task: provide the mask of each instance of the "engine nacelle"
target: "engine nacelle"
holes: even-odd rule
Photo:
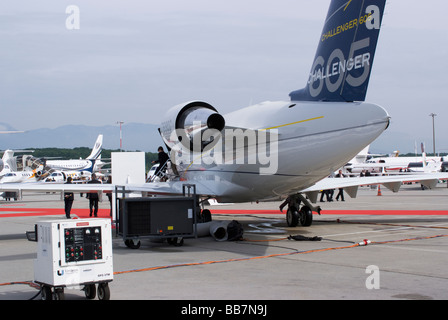
[[[180,143],[191,151],[198,152],[202,152],[206,146],[213,144],[219,140],[220,132],[225,128],[225,120],[217,111],[214,107],[207,103],[199,101],[194,101],[172,107],[166,114],[165,118],[161,125],[160,133],[166,145],[171,148]]]

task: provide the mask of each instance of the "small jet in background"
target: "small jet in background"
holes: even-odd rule
[[[92,172],[94,168],[96,160],[100,157],[102,150],[103,136],[104,135],[100,134],[97,139],[92,150],[91,154],[85,159],[60,160],[44,160],[46,170],[75,171],[85,171]]]

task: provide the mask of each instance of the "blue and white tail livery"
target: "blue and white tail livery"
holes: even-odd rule
[[[315,58],[305,88],[290,93],[291,101],[364,101],[366,94],[378,39],[386,0],[332,0],[321,36]]]

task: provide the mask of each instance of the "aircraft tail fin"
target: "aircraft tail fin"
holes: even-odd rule
[[[94,160],[98,158],[101,154],[102,150],[103,136],[104,135],[100,134],[97,139],[91,153],[86,159],[89,160]]]
[[[386,0],[332,0],[321,36],[313,64],[305,88],[290,93],[291,100],[296,101],[364,101],[366,94],[378,38]]]

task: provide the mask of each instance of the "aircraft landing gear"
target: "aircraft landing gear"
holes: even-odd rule
[[[286,219],[288,227],[296,227],[299,223],[303,226],[307,227],[312,225],[313,219],[313,211],[320,213],[321,208],[312,206],[312,205],[305,197],[300,194],[296,194],[289,197],[288,204],[288,209],[286,215]],[[300,205],[301,202],[303,202],[303,206],[299,210],[297,209]]]
[[[313,215],[312,211],[308,206],[304,206],[299,210],[298,211],[296,207],[292,206],[287,210],[286,218],[287,224],[290,227],[296,227],[299,223],[299,221],[302,226],[311,226],[313,219]]]

